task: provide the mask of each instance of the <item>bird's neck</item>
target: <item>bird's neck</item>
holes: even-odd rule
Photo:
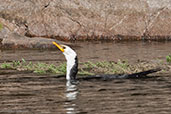
[[[67,60],[67,70],[66,79],[69,80],[76,80],[76,76],[78,71],[78,60],[77,56],[73,57],[72,57]]]

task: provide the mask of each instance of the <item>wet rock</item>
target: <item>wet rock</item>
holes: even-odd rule
[[[164,1],[158,0],[121,0],[123,1],[117,0],[97,0],[99,1],[93,0],[89,1],[75,0],[72,1],[66,0],[19,0],[15,1],[7,0],[4,1],[0,0],[0,22],[5,26],[12,32],[14,32],[20,35],[24,35],[30,37],[39,37],[54,38],[62,40],[70,39],[73,40],[92,38],[97,39],[117,39],[121,40],[128,39],[139,39],[152,38],[156,39],[165,38],[171,38],[171,22],[171,0],[165,0]],[[5,33],[8,34],[8,32]]]
[[[52,46],[52,42],[55,41],[59,43],[62,43],[58,41],[57,40],[45,38],[37,37],[32,38],[24,36],[18,35],[17,33],[13,33],[11,34],[6,38],[4,38],[1,42],[2,47],[5,48],[32,48],[41,49],[52,48],[56,48],[53,44]]]

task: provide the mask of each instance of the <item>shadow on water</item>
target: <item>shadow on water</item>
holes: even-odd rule
[[[7,72],[0,75],[0,113],[9,114],[45,114],[43,113],[52,114],[111,114],[131,114],[129,113],[138,114],[170,114],[171,110],[171,77],[169,73],[167,76],[155,76],[155,73],[151,78],[143,79],[132,79],[134,80],[126,79],[119,79],[108,81],[87,80],[89,81],[82,80],[78,85],[72,85],[65,81],[65,77],[52,75],[37,75],[32,73],[18,72],[12,70]],[[128,43],[87,43],[79,43],[80,47],[74,47],[77,51],[81,62],[82,61],[91,61],[108,60],[127,59],[133,62],[139,59],[151,60],[158,59],[162,59],[171,52],[167,47],[171,47],[171,43],[141,43],[135,42],[130,44]],[[1,52],[1,56],[0,60],[1,62],[5,61],[20,60],[23,58],[27,61],[36,61],[34,62],[42,61],[50,63],[58,64],[59,61],[65,61],[64,56],[58,51],[51,50],[47,51],[31,50],[16,50],[14,51],[8,50]]]

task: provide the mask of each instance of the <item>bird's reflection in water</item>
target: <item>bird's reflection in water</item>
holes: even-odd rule
[[[66,95],[67,102],[65,102],[66,109],[66,113],[69,114],[73,114],[77,113],[76,107],[77,107],[75,103],[76,102],[72,102],[77,99],[77,96],[79,92],[78,91],[77,85],[74,85],[70,83],[72,82],[68,81],[66,83],[66,92],[65,97]]]

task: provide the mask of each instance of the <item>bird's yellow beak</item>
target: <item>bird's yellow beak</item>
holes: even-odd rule
[[[54,45],[60,49],[60,51],[64,52],[64,50],[60,45],[55,42],[52,42]]]

